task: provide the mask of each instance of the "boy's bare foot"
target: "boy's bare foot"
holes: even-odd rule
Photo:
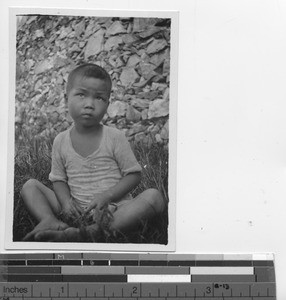
[[[70,227],[63,230],[59,230],[61,231],[55,230],[46,230],[38,232],[35,236],[35,240],[37,241],[50,242],[83,242],[83,238],[82,237],[79,228]]]
[[[35,235],[39,232],[45,231],[48,230],[54,230],[56,231],[61,230],[61,231],[69,227],[68,226],[66,223],[65,223],[55,218],[47,218],[36,225],[34,229],[23,238],[23,241],[34,241],[35,239]]]
[[[80,229],[78,228],[70,227],[63,230],[57,231],[59,230],[47,230],[41,231],[36,234],[35,235],[34,239],[37,241],[48,242],[96,242],[102,237],[99,233],[99,229],[98,225],[94,224]]]

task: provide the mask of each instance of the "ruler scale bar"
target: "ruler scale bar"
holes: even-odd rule
[[[169,254],[99,253],[71,253],[0,254],[0,300],[68,300],[119,299],[137,300],[141,299],[190,300],[194,299],[207,300],[255,300],[276,300],[275,272],[273,255],[266,254],[258,255],[217,255]]]
[[[139,297],[135,298],[127,298],[130,300],[199,300],[197,299],[204,300],[211,300],[209,299],[217,300],[274,300],[277,298],[273,297],[223,297],[225,298],[217,297],[211,297],[213,298],[207,297],[201,297],[197,298],[193,297],[189,298],[167,297],[162,297],[158,298],[158,297],[154,298],[146,297]],[[90,298],[27,298],[27,300],[68,300],[90,300]],[[102,298],[96,297],[97,300],[126,300],[126,298],[114,297]],[[22,298],[9,298],[9,300],[22,300]]]
[[[274,265],[273,261],[220,261],[164,261],[140,261],[132,260],[128,261],[100,260],[96,259],[92,260],[34,260],[6,260],[0,259],[0,265],[9,265],[11,266],[16,265],[20,266],[29,265],[92,265],[96,264],[105,265],[131,265],[138,266],[136,265],[145,266],[202,266],[242,266],[251,266],[262,267],[264,266],[273,267]]]
[[[155,266],[151,267],[141,266],[140,267],[127,265],[126,267],[122,266],[84,266],[66,266],[56,267],[52,266],[48,267],[44,265],[41,268],[33,266],[10,266],[0,267],[0,274],[18,274],[16,273],[36,274],[40,273],[47,274],[127,274],[180,274],[203,275],[251,275],[255,274],[261,276],[269,275],[271,272],[274,277],[274,268],[262,267],[256,267],[255,269],[252,267],[190,267],[192,268],[184,267],[161,267]]]
[[[209,283],[188,284],[184,283],[177,284],[161,283],[154,285],[151,283],[142,283],[139,285],[128,283],[123,286],[117,283],[109,284],[90,283],[88,282],[84,284],[78,284],[68,283],[60,285],[45,283],[38,283],[33,285],[33,293],[32,290],[32,285],[23,283],[15,285],[11,284],[0,284],[1,292],[4,294],[0,297],[44,297],[67,297],[68,292],[70,297],[78,296],[84,297],[104,296],[104,289],[108,293],[116,294],[121,293],[126,297],[133,296],[136,294],[143,296],[158,297],[159,294],[167,294],[175,296],[186,297],[212,295],[223,297],[231,296],[231,294],[234,296],[249,297],[251,296],[256,297],[260,296],[269,297],[275,297],[275,284],[262,284],[257,283],[249,285],[250,284],[230,283],[217,283],[213,285]]]

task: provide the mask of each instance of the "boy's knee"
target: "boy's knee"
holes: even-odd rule
[[[35,179],[29,179],[23,186],[21,191],[20,192],[20,193],[22,197],[24,196],[25,198],[26,193],[31,191],[32,190],[37,188],[38,187],[38,183],[40,183]]]
[[[161,193],[156,189],[151,188],[143,192],[145,197],[148,202],[154,209],[156,213],[162,213],[165,208],[165,202],[163,197]]]

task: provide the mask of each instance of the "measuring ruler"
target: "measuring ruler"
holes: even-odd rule
[[[254,255],[212,255],[168,254],[77,253],[64,253],[0,254],[0,300],[87,300],[96,299],[105,300],[109,299],[146,300],[200,300],[272,300],[276,299],[274,260],[272,254]]]

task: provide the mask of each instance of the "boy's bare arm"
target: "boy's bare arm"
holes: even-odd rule
[[[57,181],[53,183],[53,188],[55,193],[58,200],[61,205],[62,211],[65,214],[74,215],[77,217],[81,216],[80,215],[79,208],[72,203],[71,198],[70,190],[67,183],[66,183],[62,181]]]
[[[141,173],[139,172],[135,172],[137,173],[132,173],[127,175],[120,180],[116,185],[111,188],[106,192],[111,203],[112,202],[116,202],[120,200],[123,197],[130,192],[140,183],[141,179]]]
[[[53,183],[53,188],[57,198],[63,208],[69,201],[70,197],[71,197],[69,188],[67,184],[68,183],[66,183],[62,181],[57,181]]]
[[[139,172],[135,172],[137,173],[131,173],[123,177],[116,185],[112,187],[108,190],[100,194],[96,194],[95,197],[94,201],[91,202],[86,212],[88,212],[92,209],[96,207],[99,209],[101,209],[106,205],[111,202],[117,202],[134,189],[140,182],[141,178],[141,173]]]

